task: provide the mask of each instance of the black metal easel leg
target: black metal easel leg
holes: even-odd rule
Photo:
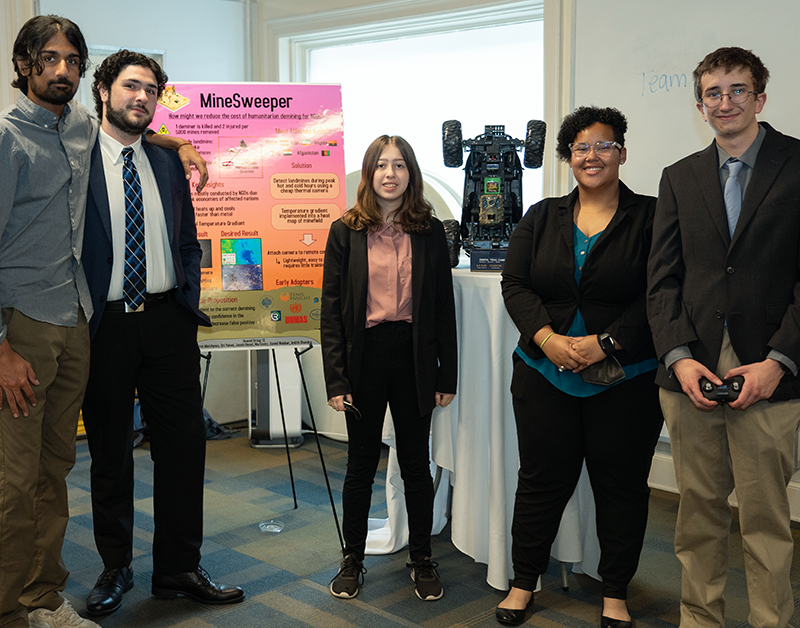
[[[305,380],[300,356],[312,348],[310,343],[309,346],[300,352],[296,347],[294,351],[297,361],[310,418],[318,450],[322,468],[328,492],[332,510],[342,551],[344,551],[344,543],[340,525],[333,498],[328,475],[325,463],[311,404],[310,399]]]
[[[201,407],[204,408],[204,404],[207,388],[211,357],[212,359],[212,354],[210,351],[206,354],[200,353],[200,357],[206,360],[204,379],[202,388],[201,401]]]
[[[282,400],[282,396],[276,357],[275,350],[271,349],[272,353],[274,370],[279,404],[284,436],[284,439],[288,463],[289,472],[293,495],[294,503],[294,509],[298,509],[297,498],[290,453],[290,449],[288,441],[288,433],[285,420],[285,415]]]

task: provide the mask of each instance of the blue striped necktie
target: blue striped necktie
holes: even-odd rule
[[[141,184],[136,168],[132,160],[133,148],[127,147],[122,150],[123,160],[123,180],[125,200],[125,255],[123,293],[124,301],[130,308],[135,310],[142,304],[146,290],[146,280],[144,219]]]

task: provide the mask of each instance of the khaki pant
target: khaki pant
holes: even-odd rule
[[[676,553],[682,564],[681,628],[724,627],[724,591],[728,568],[729,541],[732,517],[727,498],[736,489],[750,608],[749,623],[755,628],[783,628],[789,624],[794,608],[790,576],[793,547],[790,525],[790,513],[786,488],[794,472],[794,436],[800,422],[800,400],[772,403],[761,401],[745,411],[735,411],[722,404],[710,412],[698,411],[686,395],[661,389],[660,394],[662,408],[669,431],[680,501],[675,538]],[[716,374],[721,377],[740,364],[732,348],[726,331]]]
[[[87,325],[82,315],[76,328],[57,326],[33,320],[13,309],[2,309],[2,316],[8,327],[7,340],[12,348],[30,363],[40,384],[33,387],[36,398],[36,407],[28,406],[30,416],[13,418],[5,398],[0,416],[0,627],[28,626],[27,612],[36,608],[57,609],[63,601],[60,595],[66,584],[68,573],[60,556],[69,515],[65,478],[75,463],[75,443],[78,418],[88,374],[89,360],[89,337]]]

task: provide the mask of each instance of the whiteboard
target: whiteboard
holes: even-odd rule
[[[590,104],[615,107],[626,115],[629,127],[625,137],[629,160],[621,167],[620,176],[637,193],[656,195],[663,167],[707,146],[713,139],[712,129],[704,122],[695,105],[692,72],[705,55],[724,45],[754,50],[770,71],[766,104],[758,119],[768,122],[779,131],[797,137],[800,133],[800,48],[797,35],[800,24],[800,2],[793,0],[702,2],[698,0],[604,0],[575,0],[572,81],[573,107]]]

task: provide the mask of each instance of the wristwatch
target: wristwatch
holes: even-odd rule
[[[597,335],[598,341],[601,348],[606,355],[609,356],[613,355],[616,351],[616,344],[613,338],[612,338],[608,332],[604,332]]]

